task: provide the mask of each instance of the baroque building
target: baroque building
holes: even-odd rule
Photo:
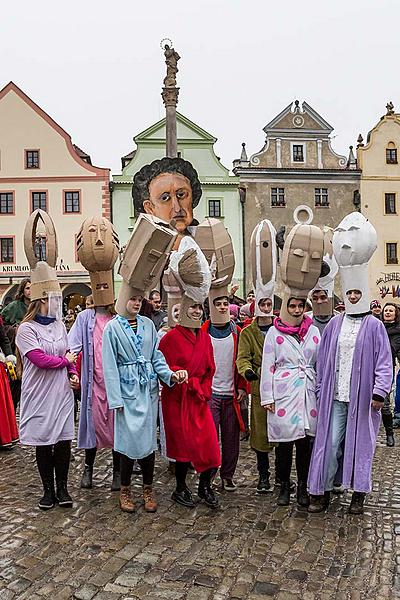
[[[400,244],[400,127],[400,114],[395,113],[393,105],[390,101],[386,106],[387,111],[368,134],[365,145],[361,133],[358,139],[357,154],[358,164],[362,171],[360,184],[361,200],[361,211],[372,223],[378,232],[378,247],[371,260],[369,273],[370,281],[370,292],[372,298],[381,298],[385,301],[395,301],[400,302],[400,270],[399,266]]]
[[[298,205],[306,205],[311,208],[314,214],[313,224],[335,228],[343,217],[359,207],[359,188],[360,174],[351,146],[348,158],[338,154],[331,147],[331,134],[334,128],[308,104],[297,101],[290,104],[262,129],[266,135],[264,147],[248,159],[244,143],[240,159],[234,161],[234,173],[239,177],[241,200],[244,206],[244,239],[248,241],[254,227],[261,219],[268,218],[274,225],[277,230],[282,224],[289,230],[293,224],[293,212]],[[246,284],[250,286],[250,267],[248,254],[244,260]]]
[[[31,212],[38,208],[48,211],[54,221],[58,240],[58,258],[57,271],[66,304],[75,305],[83,302],[83,296],[90,293],[88,274],[79,262],[75,250],[75,237],[84,219],[94,215],[110,216],[109,169],[92,166],[90,156],[72,143],[70,135],[16,85],[11,82],[0,91],[0,298],[2,303],[13,299],[17,286],[23,277],[29,276],[29,267],[24,253],[23,242],[25,224]]]

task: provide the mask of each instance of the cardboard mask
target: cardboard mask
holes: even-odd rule
[[[323,260],[329,268],[329,274],[319,278],[317,283],[310,293],[310,297],[313,308],[313,314],[316,316],[326,316],[333,315],[334,309],[334,281],[338,271],[338,265],[333,254],[333,230],[328,227],[324,227],[323,230],[324,249]],[[318,304],[312,300],[312,296],[315,291],[325,291],[328,297],[328,302]]]
[[[183,291],[179,284],[177,280],[174,276],[170,268],[167,268],[164,272],[162,281],[163,285],[163,288],[167,294],[168,302],[168,326],[171,328],[175,327],[179,320],[178,318],[180,309],[180,305],[182,300]]]
[[[138,219],[129,241],[125,249],[119,269],[119,273],[124,280],[120,290],[116,304],[116,312],[122,316],[128,317],[126,309],[126,303],[131,297],[139,295],[144,297],[149,290],[154,288],[160,279],[171,249],[177,236],[177,232],[169,228],[168,224],[145,214],[141,214]]]
[[[210,267],[211,273],[211,286],[209,296],[210,319],[213,324],[218,325],[224,325],[230,321],[229,307],[226,314],[220,314],[216,308],[214,303],[217,298],[225,297],[229,299],[229,293],[228,288],[231,282],[233,276],[235,265],[235,260],[233,246],[231,238],[226,228],[220,220],[208,217],[196,228],[195,236],[195,240],[201,249]]]
[[[275,240],[276,234],[276,230],[270,221],[266,219],[256,225],[252,233],[250,241],[250,252],[252,275],[253,286],[255,290],[255,317],[261,316],[273,316],[273,306],[274,290],[276,277],[277,249]],[[259,302],[266,298],[272,299],[272,308],[271,313],[267,315],[259,309]]]
[[[112,269],[118,257],[119,251],[119,243],[118,236],[113,226],[109,220],[103,217],[92,217],[85,220],[82,225],[76,239],[78,258],[85,269],[89,272],[93,297],[95,306],[106,306],[114,303],[113,278],[113,274]]]
[[[287,304],[290,298],[302,299],[306,301],[309,291],[315,287],[321,272],[323,252],[323,234],[320,228],[310,224],[313,217],[312,211],[306,206],[300,206],[295,210],[294,217],[297,223],[290,232],[285,241],[281,261],[281,277],[285,286],[280,315],[282,321],[296,326],[303,317],[297,319],[290,316],[287,310]],[[308,215],[306,222],[300,222],[299,216],[301,212]]]
[[[31,301],[47,298],[51,292],[62,292],[57,279],[55,268],[58,254],[57,239],[56,233],[53,221],[47,212],[37,209],[30,216],[26,224],[24,232],[24,248],[25,254],[31,269]]]
[[[368,312],[370,308],[368,263],[377,247],[377,233],[372,224],[360,212],[353,212],[346,216],[335,230],[333,237],[333,252],[339,266],[339,270],[346,314],[356,314]],[[356,304],[350,303],[346,295],[349,290],[359,290],[363,293],[360,299]]]

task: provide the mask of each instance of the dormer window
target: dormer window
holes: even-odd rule
[[[389,142],[386,149],[386,164],[396,164],[398,163],[397,158],[397,149],[394,143],[393,142]]]
[[[305,162],[305,145],[303,144],[299,144],[293,143],[292,146],[292,162],[303,163]]]

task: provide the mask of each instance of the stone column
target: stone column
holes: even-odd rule
[[[178,103],[179,88],[175,87],[164,87],[161,95],[166,109],[166,156],[172,158],[177,157],[177,132],[176,113],[177,101]]]

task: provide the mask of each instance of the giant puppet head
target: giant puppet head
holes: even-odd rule
[[[255,290],[255,317],[273,316],[273,305],[277,258],[276,235],[276,230],[270,221],[266,219],[256,225],[252,233],[250,241],[250,249],[252,276],[253,285]],[[264,299],[271,299],[272,305],[270,314],[266,314],[260,310],[259,303]]]
[[[353,212],[346,216],[335,230],[333,237],[333,252],[339,267],[346,314],[358,314],[368,312],[370,308],[368,273],[368,263],[377,247],[377,233],[372,224],[360,212]],[[350,302],[348,295],[351,290],[358,290],[362,293],[357,303]]]
[[[220,220],[207,217],[196,229],[195,236],[195,240],[204,254],[210,267],[211,273],[211,286],[209,296],[210,319],[212,324],[219,325],[224,325],[230,321],[229,302],[229,294],[228,287],[231,282],[235,266],[235,260],[233,246],[231,238],[226,228]],[[216,304],[221,299],[225,299],[226,308],[223,313],[217,309]]]
[[[48,316],[57,319],[61,319],[62,315],[62,294],[56,273],[56,263],[58,254],[57,237],[53,221],[47,212],[37,209],[30,216],[26,224],[24,234],[24,248],[27,259],[31,269],[31,301],[40,300],[48,300]]]
[[[199,203],[202,193],[201,186],[196,172],[191,163],[181,158],[173,158],[165,157],[142,167],[134,176],[132,191],[134,206],[137,213],[147,213],[168,223],[172,222],[179,233],[184,233],[193,222],[193,210]]]
[[[138,296],[144,297],[147,292],[155,287],[159,281],[173,245],[178,234],[170,228],[168,224],[152,217],[151,215],[141,214],[136,223],[130,239],[125,248],[119,269],[119,273],[123,279],[116,304],[116,310],[119,315],[129,318],[129,313],[126,307],[128,301],[132,298]]]
[[[333,315],[334,309],[334,279],[338,272],[338,265],[333,254],[333,246],[332,242],[333,238],[333,229],[324,226],[323,231],[324,248],[323,253],[323,259],[329,270],[325,275],[320,277],[315,287],[311,290],[310,295],[313,308],[313,314],[316,316],[326,316]]]
[[[313,218],[313,214],[310,208],[302,205],[294,211],[294,219],[296,223],[288,235],[284,243],[281,261],[281,277],[285,287],[280,314],[281,320],[291,325],[299,325],[303,317],[292,317],[287,310],[287,305],[290,298],[306,300],[309,292],[316,284],[322,273],[323,241],[323,234],[320,228],[311,224]]]
[[[118,236],[113,226],[109,220],[103,217],[90,217],[84,221],[77,236],[76,243],[78,258],[85,269],[89,272],[91,283],[92,293],[95,306],[107,306],[114,303],[113,279],[113,274],[112,269],[118,257],[119,251],[119,243]]]

